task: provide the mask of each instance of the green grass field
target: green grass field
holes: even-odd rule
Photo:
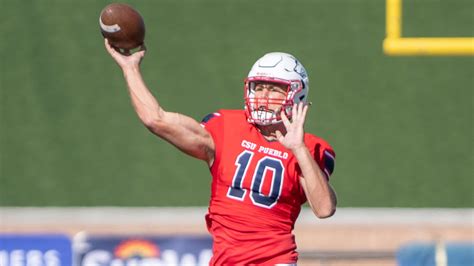
[[[144,79],[165,109],[186,114],[198,120],[219,108],[243,108],[243,81],[255,60],[268,51],[287,51],[297,56],[309,71],[312,106],[305,129],[328,140],[337,152],[336,170],[332,182],[338,194],[339,206],[370,207],[473,207],[473,75],[474,57],[463,56],[427,57],[391,57],[383,55],[382,44],[385,34],[385,3],[381,0],[258,0],[224,1],[220,0],[146,1],[128,1],[142,13],[147,27],[147,55],[142,65]],[[98,24],[99,12],[109,1],[57,1],[49,0],[27,1],[2,0],[0,11],[2,40],[0,44],[0,206],[84,206],[107,205],[130,206],[159,206],[206,205],[209,197],[210,175],[205,164],[185,155],[147,131],[140,123],[133,110],[119,69],[105,51]],[[474,2],[465,0],[418,0],[404,3],[403,31],[405,36],[454,37],[474,36]]]

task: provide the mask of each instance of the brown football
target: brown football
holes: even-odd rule
[[[101,12],[99,22],[102,35],[109,40],[109,42],[113,47],[128,50],[136,48],[144,43],[145,33],[145,27],[143,19],[139,12],[127,4],[119,3],[113,3],[106,6]]]

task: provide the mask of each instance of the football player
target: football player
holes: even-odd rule
[[[208,164],[212,177],[211,199],[206,217],[207,227],[213,238],[213,255],[210,265],[296,265],[298,257],[295,240],[292,231],[302,205],[307,201],[315,215],[320,218],[332,217],[336,208],[336,195],[329,182],[335,163],[335,152],[325,140],[303,131],[308,107],[309,84],[306,70],[294,56],[286,53],[268,53],[256,61],[246,78],[244,88],[245,110],[220,110],[205,117],[200,123],[185,115],[165,111],[148,89],[140,74],[140,63],[145,54],[144,49],[131,55],[123,55],[114,50],[105,39],[106,49],[122,69],[134,108],[142,122],[152,133],[169,142],[185,153],[204,161]]]

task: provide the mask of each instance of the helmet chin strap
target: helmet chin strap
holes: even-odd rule
[[[266,110],[253,110],[251,113],[252,118],[256,124],[261,125],[268,125],[273,124],[273,121],[276,121],[276,116],[275,112]]]
[[[275,111],[269,110],[255,110],[251,111],[251,116],[255,124],[266,126],[264,125],[270,125],[277,124],[282,122],[281,118],[279,119],[278,120],[278,115],[281,111],[282,113],[283,108],[279,108],[279,109]]]

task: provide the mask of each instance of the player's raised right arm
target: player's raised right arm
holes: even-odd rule
[[[133,106],[143,124],[153,133],[169,142],[185,153],[194,157],[205,161],[211,166],[214,159],[214,142],[210,134],[195,120],[187,116],[177,113],[167,112],[161,107],[156,99],[149,90],[142,78],[140,71],[140,63],[145,53],[145,49],[130,55],[122,55],[109,45],[108,41],[105,38],[105,46],[107,50],[121,68],[125,78]]]

